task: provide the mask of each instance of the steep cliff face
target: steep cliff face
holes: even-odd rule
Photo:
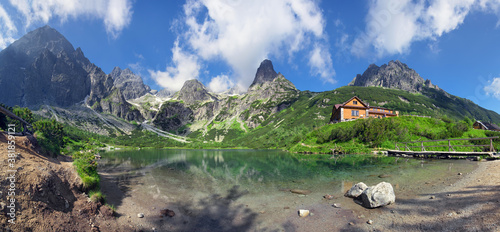
[[[376,87],[382,87],[394,89],[398,89],[416,93],[417,92],[422,92],[424,87],[440,90],[439,88],[431,83],[430,80],[425,80],[414,70],[410,68],[405,64],[397,60],[396,61],[392,61],[379,67],[375,64],[371,64],[362,75],[359,74],[347,85],[352,86],[362,86],[367,87],[371,86]]]
[[[111,75],[108,75],[100,68],[85,58],[81,60],[81,64],[85,69],[91,82],[90,94],[86,100],[85,104],[89,106],[98,112],[108,113],[130,121],[142,121],[144,118],[139,111],[128,102],[125,98],[121,88],[114,85],[115,81]]]
[[[87,100],[87,104],[99,110],[100,112],[100,108],[96,108],[96,103],[98,103],[112,92],[113,87],[113,79],[109,76],[104,73],[100,68],[94,65],[90,65],[88,69],[89,77],[91,81],[91,91],[88,99]]]
[[[114,82],[114,86],[119,89],[120,89],[123,95],[126,100],[138,98],[142,96],[151,91],[150,87],[144,84],[143,80],[140,76],[135,74],[128,68],[124,70],[120,69],[119,67],[115,67],[111,73],[109,74],[111,78],[113,78]]]
[[[82,57],[80,49],[74,50],[73,46],[58,32],[48,26],[45,26],[29,33],[0,52],[0,101],[8,105],[16,105],[35,108],[42,104],[47,104],[61,106],[68,106],[81,101],[89,94],[91,83],[88,78],[86,70],[80,65]]]
[[[102,112],[106,112],[129,121],[133,121],[133,120],[137,121],[142,122],[144,119],[139,110],[126,101],[120,89],[116,88],[113,88],[111,93],[107,97],[102,99],[96,107]]]

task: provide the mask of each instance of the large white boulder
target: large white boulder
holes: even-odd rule
[[[386,182],[382,182],[374,186],[371,186],[365,189],[360,196],[362,200],[364,208],[365,207],[370,208],[374,208],[383,206],[391,204],[395,202],[395,196],[393,188],[391,184]]]

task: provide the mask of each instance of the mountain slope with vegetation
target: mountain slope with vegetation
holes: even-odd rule
[[[373,106],[381,106],[399,111],[401,115],[413,115],[430,116],[436,119],[447,118],[453,121],[463,120],[465,118],[487,121],[500,122],[500,115],[480,107],[468,100],[453,96],[448,96],[439,91],[434,91],[436,98],[432,98],[421,94],[415,94],[401,90],[372,87],[345,86],[332,91],[318,93],[304,91],[299,93],[297,97],[289,107],[269,116],[257,127],[246,132],[237,127],[214,131],[201,139],[206,140],[213,140],[216,135],[230,134],[225,138],[224,143],[234,146],[277,148],[282,148],[294,144],[304,138],[305,134],[317,128],[327,125],[330,119],[333,106],[348,100],[354,95]]]
[[[438,118],[425,118],[413,116],[402,116],[400,117],[386,118],[380,119],[372,118],[364,120],[358,120],[328,125],[322,127],[307,134],[304,139],[297,143],[289,150],[293,152],[318,153],[340,153],[344,154],[363,153],[369,152],[373,149],[396,149],[396,142],[440,140],[455,138],[480,138],[500,136],[500,132],[489,131],[472,129],[473,121],[467,118],[460,121],[455,121],[448,118],[436,119]],[[452,141],[451,145],[489,145],[490,140],[475,140],[473,141]],[[483,151],[483,147],[456,147],[455,150],[460,151]],[[494,139],[494,145],[496,151],[500,150],[500,139]],[[427,142],[425,146],[434,145],[449,145],[444,143],[434,142]],[[436,147],[432,150],[438,150],[447,151],[447,147],[436,148]]]
[[[126,69],[116,68],[108,75],[85,57],[81,49],[74,49],[70,42],[54,29],[46,26],[29,33],[0,52],[0,101],[12,106],[31,107],[36,115],[52,119],[73,128],[109,136],[118,141],[124,141],[127,137],[142,138],[150,133],[141,130],[148,129],[158,136],[164,136],[169,133],[187,137],[191,143],[182,145],[192,147],[208,147],[286,148],[306,138],[306,134],[329,123],[334,104],[341,104],[355,95],[372,106],[379,106],[399,111],[401,115],[419,115],[460,120],[465,118],[500,124],[500,115],[477,105],[469,100],[451,95],[419,76],[417,72],[399,61],[392,61],[382,66],[370,65],[362,75],[357,75],[350,85],[333,90],[319,93],[298,90],[283,74],[275,71],[270,60],[264,60],[257,69],[253,83],[245,93],[235,94],[233,90],[225,93],[212,93],[198,80],[187,81],[179,92],[161,91],[152,91],[143,82],[141,77]],[[14,76],[17,84],[28,83],[33,86],[15,87],[5,81],[8,76]],[[150,144],[132,142],[141,146],[158,147],[157,143]],[[36,91],[27,91],[34,86],[38,87]],[[53,87],[63,91],[58,93]],[[62,92],[71,94],[63,96]]]

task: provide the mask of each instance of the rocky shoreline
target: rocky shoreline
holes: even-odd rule
[[[461,178],[456,183],[446,186],[440,186],[439,190],[431,194],[421,194],[415,198],[404,198],[404,196],[399,196],[396,204],[388,206],[374,219],[374,223],[368,227],[364,226],[358,226],[361,228],[373,230],[388,231],[500,231],[500,199],[497,198],[500,191],[500,160],[480,162],[479,167],[471,173],[457,173]]]

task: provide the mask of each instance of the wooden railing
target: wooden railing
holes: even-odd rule
[[[403,151],[413,151],[410,149],[416,148],[420,148],[422,152],[423,151],[427,151],[426,148],[448,147],[448,151],[451,152],[455,152],[454,146],[455,147],[489,147],[489,151],[491,152],[495,152],[495,149],[493,145],[493,140],[500,138],[498,136],[494,137],[479,138],[459,139],[452,139],[434,140],[420,141],[400,142],[396,142],[395,144],[395,148],[400,151],[401,151],[400,145],[399,147],[398,144],[404,145],[403,147],[402,145]],[[453,145],[452,146],[451,141],[471,141],[474,140],[490,140],[490,143],[486,145]],[[446,141],[449,143],[442,145],[436,145],[424,146],[424,143],[433,142],[443,142],[441,141]],[[420,146],[415,146],[412,144],[420,144]],[[411,145],[413,146],[408,146]]]
[[[0,107],[0,113],[2,113],[11,118],[18,121],[22,124],[24,129],[23,134],[26,132],[32,134],[33,134],[33,129],[32,125],[23,119],[19,117],[10,111],[1,106]]]

